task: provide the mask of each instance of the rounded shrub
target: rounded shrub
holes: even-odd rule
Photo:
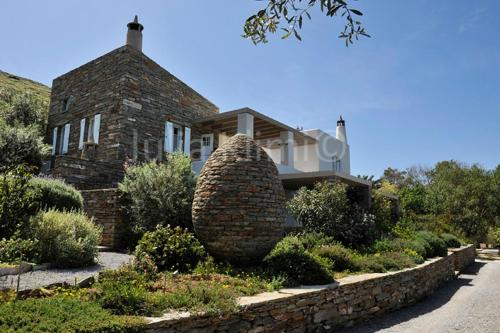
[[[53,209],[61,211],[82,210],[83,208],[83,199],[81,194],[72,186],[59,179],[49,178],[43,178],[33,178],[30,182],[32,186],[39,205],[39,208],[43,210]]]
[[[417,253],[416,251],[409,248],[405,248],[403,251],[406,255],[412,259],[416,264],[421,264],[425,261],[424,257]]]
[[[304,246],[297,236],[288,236],[279,242],[275,247],[264,259],[264,263],[274,276],[285,276],[290,284],[303,284],[307,285],[331,283],[334,280],[330,271],[332,264],[328,259],[322,258],[305,250]]]
[[[328,259],[332,264],[332,270],[339,272],[347,270],[355,270],[355,265],[353,261],[353,255],[351,251],[343,246],[339,243],[336,244],[328,245],[318,247],[313,249],[312,253],[322,258]]]
[[[444,240],[440,238],[431,232],[427,231],[421,231],[417,233],[417,238],[419,238],[423,239],[428,243],[429,243],[432,249],[432,252],[431,257],[439,256],[444,257],[442,256],[447,256],[448,250],[447,251],[447,246]]]
[[[138,264],[142,266],[142,262],[152,260],[160,271],[175,271],[188,272],[195,268],[198,263],[206,257],[206,251],[200,242],[196,239],[194,235],[187,230],[179,227],[172,228],[169,226],[163,227],[158,225],[154,231],[146,232],[137,245],[135,252],[136,259]]]
[[[386,239],[380,240],[375,243],[373,247],[374,251],[378,253],[389,252],[403,252],[407,249],[413,251],[419,256],[423,258],[427,258],[427,251],[432,252],[432,249],[428,243],[424,244],[424,240],[412,239],[407,239],[397,238],[392,240]]]
[[[447,233],[444,233],[440,235],[441,239],[443,239],[448,247],[451,248],[457,248],[461,247],[461,243],[459,239],[455,236],[451,234]]]
[[[323,233],[319,232],[303,232],[303,233],[296,234],[300,241],[303,245],[306,250],[311,250],[311,249],[323,246],[330,245],[338,243],[334,241],[333,237],[328,236]]]
[[[79,267],[93,264],[98,253],[98,248],[101,238],[101,228],[95,225],[92,220],[82,213],[74,212],[60,212],[52,209],[45,212],[42,212],[32,218],[31,222],[33,231],[33,237],[37,240],[38,248],[38,252],[40,256],[39,261],[52,263],[58,267]]]
[[[393,271],[415,266],[415,262],[408,255],[404,253],[392,252],[386,252],[384,253],[379,253],[372,255],[360,256],[356,258],[356,264],[359,270],[366,272],[373,272],[382,273],[388,271]]]
[[[167,154],[165,162],[159,163],[154,161],[126,168],[125,176],[119,186],[129,220],[131,237],[127,241],[134,244],[123,244],[129,246],[135,246],[136,242],[145,232],[155,230],[157,225],[164,225],[178,226],[192,229],[191,211],[196,182],[195,174],[192,170],[191,161],[189,157],[181,153]]]

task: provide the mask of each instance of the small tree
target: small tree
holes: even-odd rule
[[[22,166],[0,175],[0,239],[8,239],[14,236],[19,237],[25,237],[29,232],[29,219],[36,211],[36,194],[33,190],[30,184],[31,174]]]
[[[14,127],[6,124],[1,118],[0,121],[0,173],[23,164],[24,165],[38,169],[41,167],[43,158],[49,154],[49,146],[43,143],[42,137],[38,133],[38,127],[34,126],[23,127],[23,126]]]
[[[165,226],[169,225],[173,227],[179,226],[185,228],[191,229],[191,209],[196,182],[189,157],[181,153],[174,153],[167,156],[165,162],[159,163],[152,161],[140,165],[128,167],[123,180],[119,185],[119,189],[123,192],[124,198],[127,202],[126,209],[130,219],[131,230],[138,238],[148,231],[153,231],[157,225]]]
[[[370,243],[373,239],[374,225],[374,218],[371,214],[366,214],[358,205],[349,201],[347,193],[347,186],[337,182],[328,182],[324,182],[316,183],[313,189],[301,188],[288,204],[288,209],[293,216],[302,223],[305,230],[309,232],[321,232],[339,241],[348,246],[357,246]]]

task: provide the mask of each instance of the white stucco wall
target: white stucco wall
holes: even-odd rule
[[[294,146],[294,169],[305,172],[328,171],[332,170],[350,174],[350,150],[349,145],[337,139],[333,136],[318,129],[305,131],[304,133],[314,138],[318,141],[314,144]],[[268,153],[275,163],[279,164],[281,161],[281,153],[280,148],[263,148]],[[336,170],[333,160],[334,155],[340,160],[340,170]],[[282,170],[286,172],[285,168]]]

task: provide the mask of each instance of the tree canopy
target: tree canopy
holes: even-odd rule
[[[345,21],[344,29],[340,33],[338,37],[344,39],[346,46],[353,43],[354,40],[358,40],[360,36],[370,37],[358,18],[364,14],[360,10],[353,8],[350,4],[352,0],[265,0],[266,6],[255,14],[250,16],[246,21],[244,25],[244,32],[243,37],[248,38],[255,44],[264,43],[268,42],[267,34],[273,34],[279,31],[283,31],[282,38],[285,39],[292,35],[298,40],[302,40],[298,30],[302,29],[304,18],[311,20],[311,12],[313,8],[319,7],[320,11],[330,17],[342,17]]]

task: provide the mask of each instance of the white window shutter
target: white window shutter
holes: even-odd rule
[[[96,114],[94,117],[94,122],[93,135],[94,143],[98,144],[99,142],[100,124],[101,116],[100,114]]]
[[[70,130],[70,124],[66,124],[64,127],[64,131],[63,133],[64,137],[63,139],[62,154],[66,154],[68,151],[69,142]]]
[[[85,126],[86,120],[84,117],[80,122],[80,132],[79,143],[78,147],[80,150],[83,149],[84,144],[84,140]]]
[[[53,131],[52,146],[52,155],[55,155],[56,153],[57,139],[58,131],[58,127],[54,127]]]
[[[165,131],[164,150],[166,152],[173,152],[173,123],[167,121],[166,123],[165,121]]]
[[[184,153],[189,156],[190,156],[190,144],[191,134],[191,130],[189,127],[185,127],[185,131],[184,146]]]

